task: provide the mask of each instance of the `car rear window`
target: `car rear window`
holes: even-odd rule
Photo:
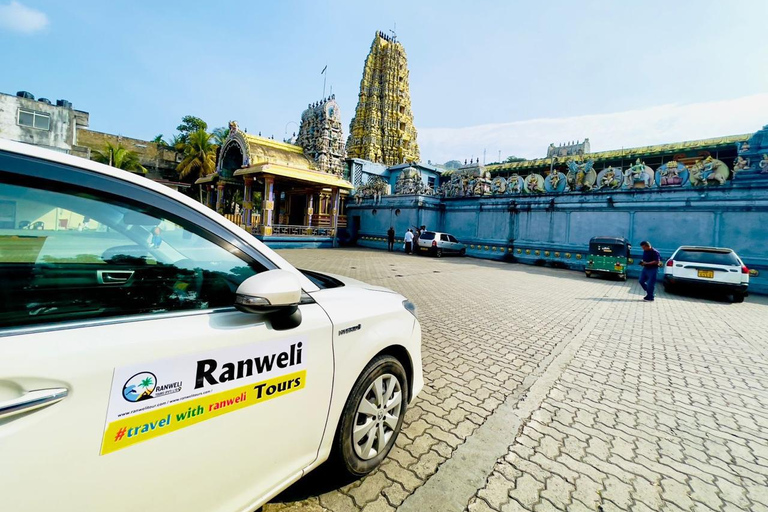
[[[435,236],[435,233],[433,232],[426,231],[422,233],[421,232],[420,239],[425,240],[433,240]]]
[[[590,244],[590,252],[593,254],[607,256],[626,256],[626,246],[621,244],[617,244],[598,242],[594,242]]]
[[[733,252],[729,252],[705,250],[681,249],[675,256],[675,260],[688,262],[725,265],[734,266],[740,266],[737,256]]]

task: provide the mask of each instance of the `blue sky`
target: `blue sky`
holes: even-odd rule
[[[91,115],[91,129],[141,138],[172,134],[184,114],[198,115],[215,128],[235,119],[250,132],[279,138],[296,130],[302,109],[322,96],[322,69],[328,63],[328,92],[332,86],[342,111],[345,133],[354,111],[363,64],[375,31],[395,28],[408,53],[413,110],[424,160],[442,161],[486,155],[488,162],[512,153],[529,157],[541,156],[549,144],[589,137],[594,150],[755,131],[768,122],[768,1],[647,1],[643,2],[567,1],[535,2],[448,1],[370,2],[294,1],[164,2],[0,0],[0,91],[12,94],[21,89],[52,99],[66,98]]]

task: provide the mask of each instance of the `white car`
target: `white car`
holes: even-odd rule
[[[386,456],[399,432],[407,406],[422,389],[421,330],[413,304],[393,291],[345,278],[300,271],[243,230],[194,200],[142,177],[76,157],[0,139],[0,496],[2,511],[167,510],[251,512],[330,457],[339,469],[357,477],[372,471]]]
[[[683,246],[678,248],[666,263],[664,269],[664,286],[666,290],[671,292],[682,287],[708,288],[721,291],[732,296],[733,302],[743,302],[748,290],[749,278],[749,270],[740,258],[732,249],[726,248],[690,246]]]

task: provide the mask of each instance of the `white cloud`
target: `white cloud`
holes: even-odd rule
[[[487,150],[486,162],[497,161],[500,149],[502,158],[511,155],[527,158],[538,158],[546,156],[548,144],[582,140],[589,136],[592,151],[599,151],[755,132],[768,122],[768,94],[758,94],[737,99],[681,105],[671,104],[616,113],[559,118],[546,118],[460,128],[420,128],[418,134],[422,158],[439,164],[452,159],[463,160],[473,156],[482,158],[483,150]]]
[[[49,23],[47,15],[40,11],[25,6],[15,1],[12,1],[8,4],[0,5],[0,27],[11,31],[29,34],[37,32],[45,28]]]

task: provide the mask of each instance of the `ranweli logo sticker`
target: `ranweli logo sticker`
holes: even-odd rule
[[[166,434],[209,419],[294,392],[304,388],[306,381],[306,346],[301,340],[280,340],[224,349],[208,353],[188,355],[127,367],[117,368],[114,373],[104,435],[101,448],[102,455],[116,451],[146,440]]]

